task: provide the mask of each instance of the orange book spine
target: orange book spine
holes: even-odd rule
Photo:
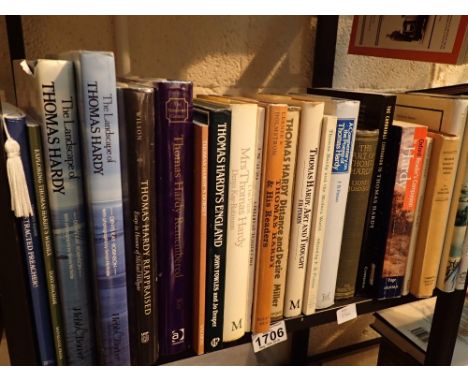
[[[442,250],[450,203],[451,191],[453,187],[456,169],[455,160],[457,150],[459,143],[459,138],[455,136],[450,136],[429,132],[428,136],[433,137],[433,151],[431,159],[424,200],[420,226],[416,247],[410,292],[417,297],[431,297],[435,287]]]
[[[253,333],[259,333],[267,331],[270,325],[271,301],[273,289],[274,265],[279,218],[280,196],[281,187],[287,113],[288,109],[287,105],[278,105],[268,104],[264,139],[264,151],[262,169],[262,181],[260,195],[260,209],[258,230],[257,257],[253,322]]]
[[[204,353],[204,333],[205,311],[205,290],[206,268],[206,243],[207,237],[206,233],[207,221],[207,203],[208,181],[208,125],[194,122],[195,135],[194,192],[194,303],[194,313],[193,344],[195,352],[199,355]]]

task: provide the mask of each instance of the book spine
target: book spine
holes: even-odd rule
[[[260,214],[257,253],[257,263],[255,283],[255,290],[252,332],[257,333],[268,331],[270,324],[271,300],[273,289],[273,277],[278,228],[281,185],[287,112],[287,105],[268,105],[266,128],[264,139],[264,148],[262,184],[260,195]]]
[[[95,287],[98,315],[98,349],[101,363],[105,365],[130,365],[130,360],[125,252],[119,136],[114,56],[110,53],[101,52],[78,52],[79,61],[77,65],[80,102],[81,131],[83,146],[84,177],[90,224],[89,228],[95,273]]]
[[[225,301],[223,319],[223,341],[228,342],[241,338],[245,333],[245,323],[248,287],[250,242],[251,230],[252,192],[254,179],[255,163],[254,159],[256,143],[257,105],[252,104],[231,105],[232,114],[231,131],[228,200],[228,212],[225,287],[224,297]]]
[[[319,160],[317,171],[317,190],[314,199],[314,207],[312,213],[312,222],[309,241],[307,267],[304,288],[304,301],[302,309],[303,314],[308,315],[315,313],[320,266],[322,254],[326,223],[326,219],[328,208],[328,202],[330,194],[330,182],[333,160],[337,122],[336,116],[331,116],[325,115],[323,119],[323,124],[321,136]]]
[[[465,290],[465,286],[468,268],[468,228],[465,233],[461,254],[460,264],[456,282],[455,287],[456,290]]]
[[[365,220],[370,192],[370,186],[373,174],[378,137],[379,130],[358,130],[356,134],[356,141],[354,150],[347,204],[346,208],[343,235],[339,263],[335,296],[335,300],[344,299],[353,297],[355,293],[355,287],[356,281]]]
[[[443,283],[438,282],[438,288],[446,292],[451,292],[455,290],[458,278],[459,278],[462,255],[463,245],[468,223],[468,173],[467,171],[464,181],[459,200],[458,208],[451,241],[449,257],[446,261],[441,261],[438,277],[439,281],[443,278]]]
[[[271,320],[280,320],[283,316],[284,300],[286,285],[286,275],[288,260],[292,205],[294,181],[298,132],[299,128],[300,110],[288,110],[286,125],[284,155],[280,200],[279,221],[277,238],[276,255],[274,268],[273,291],[271,313]]]
[[[372,254],[369,250],[368,242],[373,240],[371,236],[374,232],[374,227],[377,216],[379,212],[378,208],[381,195],[388,195],[388,193],[393,186],[383,178],[384,173],[388,175],[388,167],[385,162],[387,155],[387,150],[396,148],[388,145],[390,141],[389,130],[392,122],[395,109],[395,99],[386,99],[387,104],[384,107],[385,110],[382,123],[380,125],[379,139],[377,144],[375,161],[368,202],[363,234],[360,255],[356,284],[356,295],[367,294],[370,290],[370,285],[369,281],[371,270]],[[384,183],[388,189],[381,189]]]
[[[334,303],[334,299],[339,260],[347,199],[353,153],[355,141],[356,129],[359,103],[355,102],[347,102],[337,107],[337,126],[335,142],[335,147],[332,171],[330,189],[329,207],[327,213],[325,233],[317,296],[317,309],[329,307]]]
[[[126,254],[126,264],[130,338],[132,365],[148,366],[154,364],[158,357],[156,299],[156,213],[155,154],[154,90],[150,89],[118,88],[119,106],[119,130],[122,177],[122,189]]]
[[[432,138],[426,136],[426,145],[420,184],[416,205],[416,209],[414,215],[413,228],[411,234],[406,267],[405,274],[403,282],[402,295],[407,295],[410,289],[412,272],[415,252],[421,218],[423,202],[424,198],[428,174],[431,155],[432,153]]]
[[[249,263],[249,275],[246,314],[246,323],[245,328],[247,333],[251,331],[253,302],[254,296],[255,274],[256,256],[257,252],[258,228],[259,206],[262,172],[263,145],[264,139],[265,113],[265,108],[260,106],[258,107],[256,137],[255,160],[254,187],[252,193],[253,200],[252,207],[252,226],[250,242]]]
[[[27,270],[35,329],[39,353],[40,362],[42,366],[56,365],[54,342],[54,337],[51,324],[51,320],[47,290],[44,262],[42,254],[41,241],[36,213],[36,200],[34,192],[34,181],[31,166],[26,123],[24,115],[22,116],[15,114],[10,116],[4,115],[4,120],[11,137],[17,141],[20,147],[20,154],[32,208],[33,212],[32,216],[18,219],[18,224],[23,246],[23,251],[25,263]]]
[[[384,167],[380,167],[376,185],[378,185],[379,193],[374,193],[372,203],[375,209],[370,220],[366,222],[366,230],[361,250],[361,261],[364,256],[365,263],[361,262],[362,266],[368,269],[365,272],[365,279],[358,278],[356,287],[369,293],[375,294],[375,279],[381,270],[376,270],[376,266],[383,257],[385,250],[386,240],[390,218],[393,193],[401,139],[401,129],[392,129],[388,130],[388,135],[386,141],[387,146],[384,157],[381,156],[377,158]],[[361,284],[365,281],[366,285]]]
[[[420,183],[425,147],[425,140],[427,132],[426,127],[402,128],[402,134],[392,203],[390,220],[383,263],[378,266],[382,270],[379,276],[377,298],[385,298],[400,297],[405,273],[415,209]]]
[[[194,123],[194,145],[195,149],[194,184],[194,282],[194,314],[193,337],[193,345],[196,353],[199,355],[204,353],[205,310],[206,277],[207,223],[208,185],[208,124]]]
[[[193,136],[192,113],[192,83],[180,81],[163,81],[156,84],[157,121],[156,136],[156,143],[158,190],[158,202],[157,206],[158,216],[158,237],[162,239],[158,241],[158,283],[160,322],[160,351],[164,356],[185,351],[191,346],[192,286],[192,186]]]
[[[27,123],[31,163],[34,180],[35,195],[37,204],[37,217],[42,243],[42,248],[49,301],[52,328],[54,337],[55,350],[57,365],[62,366],[66,364],[64,341],[64,336],[62,322],[61,305],[58,292],[56,262],[52,239],[52,229],[50,219],[46,181],[44,173],[44,161],[40,125],[36,123],[31,123],[28,121]]]
[[[206,278],[205,319],[205,353],[222,348],[223,336],[224,293],[225,279],[227,234],[227,221],[230,154],[231,120],[230,112],[212,112],[210,117],[208,137],[208,164],[208,182],[207,231]]]
[[[68,61],[40,60],[36,68],[36,76],[39,96],[42,139],[44,152],[44,160],[55,252],[59,292],[62,312],[67,361],[68,365],[91,365],[95,363],[95,350],[94,321],[92,317],[92,305],[90,286],[90,257],[87,238],[83,182],[77,109],[78,105],[72,63]]]
[[[319,103],[314,105],[304,103],[301,113],[301,123],[298,142],[295,177],[294,196],[292,209],[288,264],[287,271],[284,310],[284,317],[292,317],[300,314],[302,307],[303,290],[311,226],[315,187],[321,135],[321,129],[323,117],[324,103]]]
[[[456,168],[455,159],[459,143],[458,137],[446,136],[430,132],[430,136],[434,139],[433,150],[427,183],[420,228],[413,267],[412,280],[410,288],[411,293],[420,298],[432,296],[436,282],[441,255],[450,202],[450,197],[453,186]]]

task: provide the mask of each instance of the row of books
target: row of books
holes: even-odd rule
[[[468,146],[465,130],[468,101],[462,97],[415,93],[395,95],[312,88],[311,94],[224,96],[192,96],[192,82],[128,77],[116,81],[113,53],[80,51],[63,54],[59,60],[20,61],[14,67],[19,109],[3,105],[6,129],[19,143],[34,214],[19,219],[42,364],[154,364],[159,357],[193,350],[198,354],[216,350],[250,332],[265,332],[272,321],[314,312],[333,305],[335,300],[361,295],[390,299],[410,292],[419,297],[431,296],[435,286],[450,291],[466,272],[466,238],[468,177],[466,173]]]

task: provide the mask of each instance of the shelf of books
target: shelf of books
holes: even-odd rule
[[[463,96],[415,92],[392,94],[313,87],[303,94],[194,95],[191,81],[142,78],[138,76],[116,77],[113,52],[75,51],[59,54],[58,59],[18,60],[13,63],[17,105],[2,104],[2,138],[7,153],[0,158],[2,242],[8,253],[0,258],[5,320],[12,364],[67,365],[152,365],[211,352],[252,341],[251,334],[268,333],[271,325],[283,321],[306,358],[309,327],[336,321],[339,309],[354,305],[358,315],[432,296],[436,287],[448,294],[457,289],[464,290],[468,260],[467,209],[468,177],[467,172],[468,134],[464,134],[467,121],[468,100]]]

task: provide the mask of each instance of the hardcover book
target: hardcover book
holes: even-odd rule
[[[432,154],[432,138],[427,136],[426,139],[426,145],[421,175],[420,185],[416,203],[416,208],[413,219],[413,226],[409,246],[405,274],[403,282],[402,295],[408,295],[411,283],[412,272],[415,252],[418,236],[424,198],[431,156]]]
[[[324,102],[325,106],[324,113],[337,116],[337,125],[335,141],[335,147],[332,170],[330,189],[329,207],[327,213],[327,220],[321,264],[317,297],[317,308],[321,309],[333,305],[335,292],[339,258],[344,224],[344,218],[347,200],[354,146],[358,120],[359,106],[359,101],[334,98],[308,94],[300,98]]]
[[[291,210],[290,222],[291,222],[285,293],[284,302],[284,317],[291,317],[300,314],[303,305],[302,302],[306,269],[309,240],[311,230],[313,206],[317,175],[317,164],[319,160],[320,141],[322,132],[322,127],[324,104],[320,102],[312,102],[294,99],[289,97],[288,104],[300,107],[301,111],[296,158],[294,193]]]
[[[433,148],[424,201],[420,227],[416,246],[410,290],[412,294],[418,297],[431,297],[436,284],[442,250],[444,230],[446,226],[451,194],[455,177],[455,159],[459,141],[458,137],[439,133],[429,132],[428,134],[433,140]]]
[[[49,206],[46,181],[44,166],[43,149],[40,125],[31,119],[26,120],[27,125],[31,165],[34,178],[34,184],[37,207],[37,216],[39,229],[41,237],[44,262],[45,271],[53,332],[57,365],[62,366],[66,364],[66,358],[64,342],[65,339],[63,329],[60,297],[58,290],[58,285],[56,265],[56,256],[54,251],[52,229],[50,219]]]
[[[390,219],[385,250],[383,258],[375,256],[374,263],[377,280],[373,280],[377,291],[377,298],[383,298],[400,297],[405,273],[411,235],[413,227],[414,214],[416,207],[417,196],[419,191],[420,182],[425,150],[425,140],[428,127],[395,120],[392,128],[401,130],[401,139],[392,202]]]
[[[194,271],[194,288],[193,343],[195,352],[199,355],[204,353],[205,323],[206,264],[207,248],[207,223],[208,189],[208,152],[209,127],[207,123],[202,123],[194,121],[194,222],[194,259],[193,263]]]
[[[28,144],[28,136],[25,115],[19,110],[4,110],[3,113],[4,122],[12,138],[17,141],[20,147],[20,155],[32,208],[33,212],[32,216],[17,219],[22,243],[23,247],[22,252],[24,256],[24,263],[27,269],[29,287],[31,299],[33,316],[40,364],[44,366],[56,365],[54,344],[49,304],[47,290],[46,278],[39,230],[37,218],[36,198],[34,192],[34,181],[31,166],[29,149]]]
[[[135,85],[126,86],[120,84],[117,90],[119,111],[119,127],[122,179],[122,188],[125,234],[130,340],[132,365],[152,365],[157,361],[158,355],[156,287],[156,207],[155,136],[154,96],[153,88]]]
[[[42,140],[44,152],[44,161],[54,247],[56,255],[57,276],[62,313],[67,361],[68,365],[93,365],[96,361],[94,326],[90,285],[90,271],[92,260],[89,249],[83,189],[84,184],[82,168],[81,143],[79,138],[78,105],[72,62],[64,60],[19,61],[15,66],[15,83],[17,90],[18,104],[34,117],[41,125]]]
[[[324,115],[323,119],[318,163],[317,170],[317,181],[311,220],[311,227],[309,241],[303,299],[302,313],[306,315],[314,314],[316,307],[320,267],[322,256],[328,209],[330,193],[330,185],[334,153],[337,122],[337,116]]]
[[[158,242],[158,290],[160,319],[159,330],[160,351],[163,356],[183,352],[190,348],[192,343],[192,248],[193,180],[191,167],[193,162],[192,83],[185,81],[158,81],[154,83],[156,91],[156,157],[157,179],[157,207],[158,215],[157,236],[161,238]]]
[[[276,251],[279,215],[282,169],[283,164],[287,110],[287,104],[265,103],[266,115],[264,138],[264,151],[262,167],[262,179],[260,195],[260,204],[257,251],[257,258],[252,329],[253,333],[261,333],[269,330],[271,314],[271,301],[273,290],[274,264]]]
[[[379,130],[366,130],[358,129],[356,136],[356,141],[354,150],[347,204],[346,209],[342,243],[338,269],[337,282],[335,294],[335,300],[344,299],[353,297],[355,294],[355,286],[357,278],[358,267],[367,208],[369,199],[370,187],[373,175],[376,151],[379,134]]]
[[[110,52],[77,51],[60,54],[64,58],[74,61],[77,88],[83,158],[83,171],[89,222],[90,248],[94,264],[94,279],[97,308],[97,343],[100,363],[107,365],[130,365],[130,357],[124,231],[119,134],[114,55]]]
[[[231,136],[229,166],[228,211],[225,285],[224,300],[229,303],[224,305],[223,323],[223,341],[227,342],[237,340],[245,334],[245,323],[247,303],[251,230],[252,196],[255,166],[254,155],[256,144],[257,112],[257,103],[241,101],[229,97],[217,96],[205,96],[208,102],[227,106],[231,112]]]
[[[379,136],[376,149],[373,173],[370,185],[370,189],[366,215],[361,241],[360,243],[356,243],[355,249],[360,251],[359,262],[356,285],[356,294],[366,294],[370,273],[370,266],[372,257],[372,253],[366,249],[365,244],[368,240],[369,235],[373,232],[372,226],[378,212],[379,199],[381,195],[393,191],[393,184],[388,183],[389,190],[382,190],[382,177],[384,166],[384,159],[388,146],[388,132],[392,122],[395,108],[396,96],[392,94],[378,93],[359,91],[343,90],[327,88],[315,88],[308,91],[317,94],[331,96],[342,98],[358,100],[360,102],[358,122],[358,129],[363,130],[370,130],[379,129]]]
[[[206,265],[205,315],[204,350],[208,352],[220,349],[223,343],[224,303],[225,276],[226,266],[227,226],[230,146],[231,124],[231,112],[228,107],[214,104],[197,99],[195,101],[194,119],[195,123],[203,123],[208,125],[208,179],[207,214]]]

